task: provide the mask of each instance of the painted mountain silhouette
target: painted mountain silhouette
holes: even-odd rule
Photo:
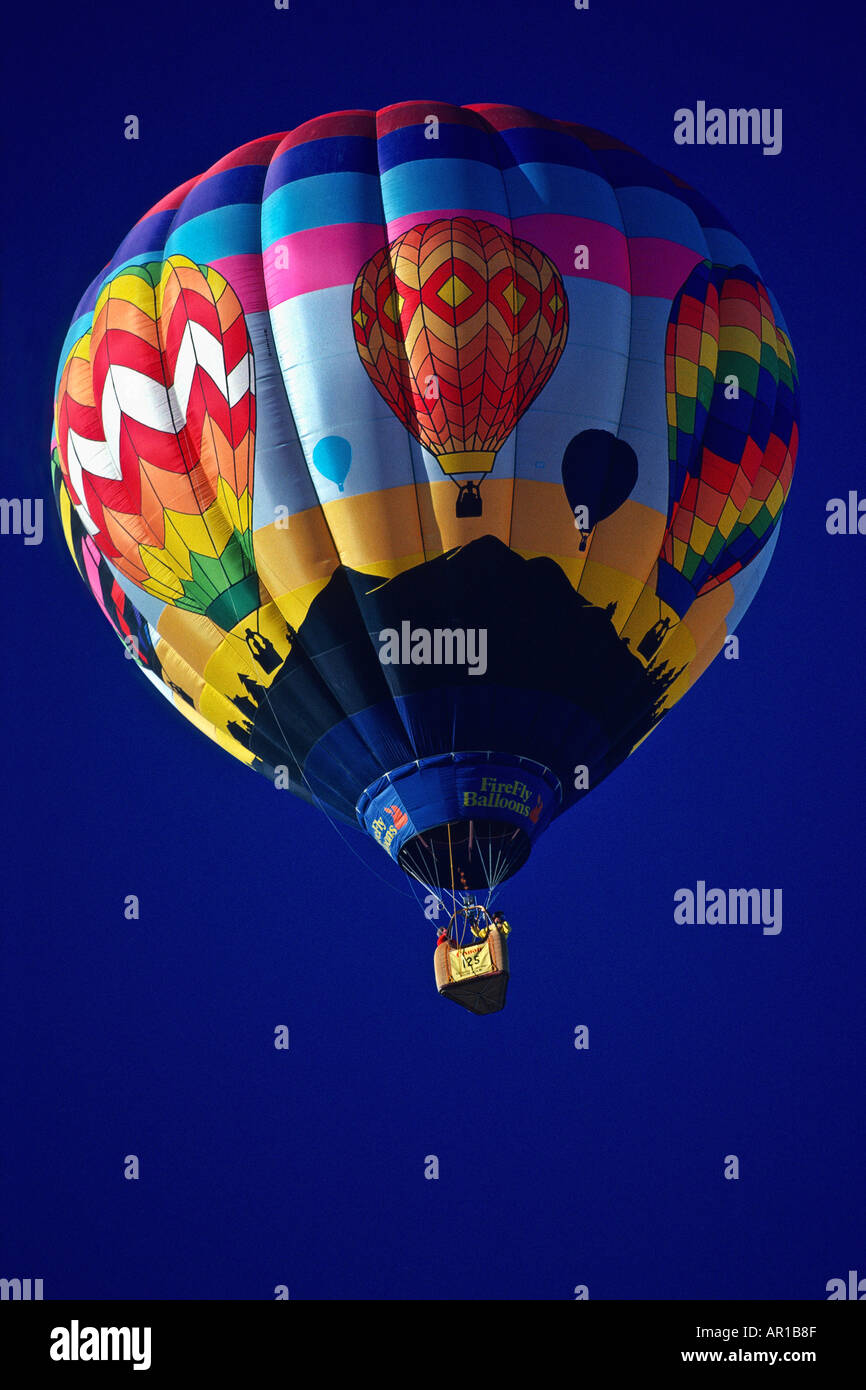
[[[355,800],[363,788],[400,764],[459,748],[517,752],[555,770],[566,788],[565,807],[580,797],[572,788],[575,764],[587,763],[594,787],[659,720],[664,695],[677,673],[664,666],[649,671],[616,632],[609,613],[576,594],[562,570],[549,558],[524,559],[489,535],[385,581],[341,566],[311,606],[290,652],[258,708],[245,742],[265,769],[284,764],[332,809],[353,822]],[[401,633],[406,622],[411,632],[462,629],[484,634],[486,670],[474,675],[467,664],[382,664],[380,633]]]

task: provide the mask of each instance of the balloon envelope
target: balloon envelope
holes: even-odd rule
[[[435,887],[494,886],[523,862],[540,833],[621,763],[707,667],[746,611],[768,565],[797,453],[797,369],[783,320],[744,243],[703,196],[606,134],[511,107],[408,102],[379,111],[340,112],[240,147],[160,201],[136,223],[78,305],[61,358],[55,411],[54,480],[64,531],[81,573],[121,637],[137,634],[145,674],[188,720],[243,762],[346,823],[362,826],[399,864]],[[583,499],[591,513],[582,535],[572,505]]]

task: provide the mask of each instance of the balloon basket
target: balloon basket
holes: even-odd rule
[[[439,993],[473,1013],[482,1015],[498,1012],[504,1008],[509,977],[508,945],[500,932],[493,927],[483,941],[465,946],[458,946],[445,941],[437,945],[434,957],[434,972]]]

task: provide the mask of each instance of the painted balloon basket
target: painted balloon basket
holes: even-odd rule
[[[338,112],[240,147],[153,204],[83,295],[68,331],[57,373],[51,467],[61,525],[76,567],[128,653],[146,679],[187,721],[245,766],[320,810],[344,837],[365,833],[409,879],[424,924],[457,918],[485,934],[435,947],[439,992],[478,1014],[501,1009],[509,976],[506,934],[493,919],[502,884],[526,864],[545,829],[591,794],[652,732],[729,641],[762,582],[777,543],[798,447],[799,389],[796,362],[780,308],[739,235],[703,195],[607,134],[508,106],[407,102],[378,111]]]
[[[434,956],[434,974],[439,994],[473,1013],[482,1015],[497,1012],[504,1008],[510,971],[507,940],[511,928],[500,912],[494,919],[483,906],[468,901],[452,914],[447,928],[440,932]]]

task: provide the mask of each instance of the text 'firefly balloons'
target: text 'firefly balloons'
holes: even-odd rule
[[[161,200],[136,223],[78,305],[62,354],[56,391],[52,481],[66,538],[85,583],[154,686],[199,730],[273,781],[365,832],[437,895],[495,888],[527,859],[538,836],[628,756],[708,666],[747,610],[771,559],[797,455],[799,402],[796,363],[781,313],[742,240],[703,196],[611,136],[509,106],[407,102],[379,111],[339,112],[238,148]]]

